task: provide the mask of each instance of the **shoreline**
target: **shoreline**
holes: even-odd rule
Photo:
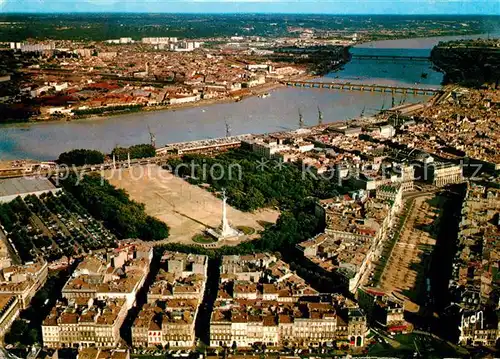
[[[79,117],[74,117],[47,119],[32,120],[24,121],[11,121],[0,123],[0,126],[25,125],[52,123],[76,122],[80,121],[96,120],[119,116],[125,116],[142,113],[165,111],[174,111],[213,105],[227,103],[232,103],[241,101],[247,98],[258,96],[277,89],[287,87],[282,82],[271,82],[251,88],[245,93],[239,96],[231,96],[222,98],[204,99],[197,101],[174,105],[149,106],[145,106],[136,111],[131,111],[115,112],[98,115],[91,115]],[[289,78],[282,81],[301,81],[314,79],[318,76],[308,74],[298,76]]]
[[[443,34],[432,36],[424,35],[420,36],[404,37],[384,38],[379,39],[375,39],[359,42],[351,46],[354,47],[360,45],[378,42],[389,41],[409,40],[432,39],[447,37],[458,37],[462,38],[472,36],[487,35],[487,33],[481,32],[471,32],[473,33],[461,34],[454,33],[450,34]],[[496,34],[495,31],[492,35],[493,37],[496,35],[500,37],[500,34]]]
[[[370,117],[361,116],[348,120],[343,120],[335,122],[327,123],[320,125],[314,125],[305,127],[305,128],[314,129],[322,128],[324,129],[330,127],[335,128],[339,128],[350,125],[360,126],[362,127],[368,125],[373,124]],[[29,162],[35,164],[43,161],[39,161],[31,159],[24,159],[4,160],[0,159],[0,178],[7,178],[4,176],[6,175],[2,176],[1,172],[17,171],[11,167],[5,167],[5,163],[13,163],[18,161],[22,161]],[[435,95],[422,102],[426,107],[434,105],[435,102],[439,95]],[[374,117],[375,118],[383,113],[383,111],[377,113]],[[197,139],[199,140],[186,141],[189,142],[194,142],[199,141],[204,139]],[[250,133],[254,136],[260,135],[257,133]],[[172,143],[167,143],[163,146],[167,146]],[[446,87],[442,90],[446,91]]]

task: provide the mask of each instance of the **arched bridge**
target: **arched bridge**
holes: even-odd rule
[[[357,84],[338,82],[318,82],[296,81],[285,81],[284,84],[291,87],[312,88],[353,91],[377,92],[386,93],[399,93],[404,94],[427,95],[431,96],[441,92],[441,89],[430,88],[408,87],[384,85],[368,84]]]
[[[403,56],[381,55],[359,55],[353,54],[350,59],[369,60],[395,60],[416,61],[430,61],[430,57],[420,56]]]

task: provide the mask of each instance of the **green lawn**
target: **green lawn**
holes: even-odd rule
[[[251,227],[245,226],[238,226],[237,229],[246,235],[251,235],[255,233],[255,229]]]
[[[208,244],[216,242],[217,241],[213,238],[207,235],[203,234],[198,234],[194,236],[193,236],[192,240],[197,243],[202,244]]]

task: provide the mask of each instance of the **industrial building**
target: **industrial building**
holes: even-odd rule
[[[55,193],[60,190],[53,185],[48,179],[39,177],[21,177],[17,178],[0,179],[0,203],[10,202],[19,196],[23,198],[29,195],[34,195],[38,196],[44,193],[50,192]]]

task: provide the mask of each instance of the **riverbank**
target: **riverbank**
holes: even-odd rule
[[[231,103],[238,102],[244,99],[254,97],[265,94],[274,90],[285,87],[284,83],[278,82],[273,82],[234,92],[228,97],[221,98],[203,99],[197,101],[180,104],[172,105],[145,106],[139,109],[132,111],[119,111],[104,113],[96,115],[86,115],[70,117],[61,117],[45,119],[37,119],[26,121],[13,121],[5,122],[5,124],[20,124],[43,123],[73,122],[77,121],[92,120],[122,116],[126,116],[141,113],[147,113],[161,111],[174,111],[193,108],[202,107],[218,104]],[[304,81],[313,79],[317,77],[306,73],[305,75],[295,76],[282,81]]]
[[[375,43],[389,41],[397,41],[412,40],[427,39],[450,38],[466,38],[476,36],[485,36],[484,32],[473,32],[459,33],[451,31],[452,32],[443,32],[430,37],[428,33],[422,34],[412,34],[411,36],[403,35],[398,35],[392,36],[388,35],[384,36],[375,36],[371,38],[358,42],[355,46],[372,43]]]

